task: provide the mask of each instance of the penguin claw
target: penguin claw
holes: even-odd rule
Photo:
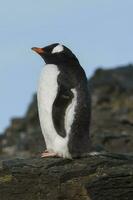
[[[44,151],[41,155],[42,158],[47,157],[58,157],[58,154],[57,153],[45,151],[45,153]]]

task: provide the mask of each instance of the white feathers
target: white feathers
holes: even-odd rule
[[[52,116],[52,106],[57,94],[58,88],[57,78],[60,72],[59,71],[56,65],[50,64],[44,67],[41,74],[37,95],[38,99],[38,105],[40,122],[43,135],[44,136],[47,148],[50,152],[54,152],[59,154],[60,156],[64,157],[71,158],[71,156],[68,150],[68,145],[69,135],[74,117],[75,113],[75,107],[77,103],[77,93],[75,89],[70,90],[74,93],[74,97],[71,103],[66,110],[65,117],[65,127],[67,135],[65,138],[61,137],[56,131],[54,127]]]
[[[72,100],[71,104],[67,107],[65,115],[65,128],[67,135],[68,136],[71,130],[71,126],[74,119],[75,112],[75,108],[77,104],[77,93],[76,89],[71,89],[72,93],[73,91],[74,97]]]
[[[58,88],[57,81],[57,77],[59,73],[59,71],[56,65],[50,64],[52,65],[46,65],[43,69],[41,73],[37,95],[38,99],[38,106],[40,122],[43,135],[44,136],[47,147],[48,150],[52,150],[53,145],[53,141],[55,140],[57,134],[54,127],[52,120],[52,107],[54,100],[55,100]]]
[[[57,46],[53,48],[52,53],[52,54],[62,52],[64,49],[64,47],[60,44],[58,45]]]

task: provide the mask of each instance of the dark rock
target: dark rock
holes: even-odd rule
[[[32,103],[30,104],[26,113],[25,117],[21,118],[14,118],[11,120],[11,124],[5,131],[3,135],[6,137],[4,137],[6,140],[6,144],[2,145],[3,143],[3,139],[0,139],[0,143],[2,147],[2,152],[6,155],[21,157],[24,157],[21,155],[29,155],[36,154],[40,153],[44,148],[45,150],[45,143],[42,135],[41,132],[38,116],[37,105],[36,94],[35,96],[34,94]]]
[[[91,88],[92,94],[92,106],[93,104],[92,113],[92,120],[91,133],[92,139],[94,143],[103,145],[106,150],[111,152],[122,153],[133,153],[133,77],[132,79],[133,73],[133,65],[126,66],[108,70],[98,69],[94,75],[89,81],[88,83]]]
[[[72,160],[68,160],[59,158],[53,158],[43,159],[39,158],[27,159],[17,159],[13,160],[5,161],[0,171],[0,199],[3,200],[44,200],[110,200],[132,200],[133,192],[133,156],[120,155],[110,154],[102,154],[95,156],[88,156],[85,158]]]
[[[100,153],[100,155],[93,156],[72,160],[57,158],[52,158],[44,159],[38,158],[22,159],[8,160],[17,157],[21,158],[32,157],[32,156],[40,153],[45,147],[44,141],[39,124],[36,97],[34,94],[33,100],[23,118],[16,118],[11,120],[11,124],[0,137],[0,200],[13,200],[17,199],[24,200],[72,200],[132,200],[133,194],[133,77],[133,65],[129,65],[127,66],[108,70],[98,69],[92,78],[88,82],[89,87],[91,88],[92,96],[92,113],[91,136],[93,144],[99,150],[105,149],[108,153]],[[120,153],[124,153],[123,155],[110,153],[108,152]]]
[[[93,77],[88,81],[88,84],[91,89],[92,97],[92,113],[91,136],[94,146],[99,146],[107,151],[119,153],[133,153],[133,77],[133,65],[129,65],[125,66],[107,70],[103,69],[97,69]],[[9,127],[5,130],[4,134],[0,138],[0,153],[6,155],[21,157],[24,157],[21,155],[35,155],[41,152],[45,147],[44,140],[42,135],[38,118],[37,103],[36,95],[34,95],[31,104],[30,104],[24,117],[22,118],[12,119]]]

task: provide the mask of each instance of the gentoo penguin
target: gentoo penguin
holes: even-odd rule
[[[42,157],[50,157],[57,156],[66,158],[70,158],[79,157],[86,153],[90,151],[91,146],[89,134],[91,107],[90,95],[89,94],[86,75],[77,58],[72,52],[72,51],[65,46],[58,43],[57,43],[41,48],[33,47],[32,50],[39,54],[42,57],[46,64],[41,73],[37,94],[40,123],[42,131],[45,141],[47,149],[42,155]]]

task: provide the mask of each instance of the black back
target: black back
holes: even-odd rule
[[[63,63],[62,65],[58,65],[58,67],[60,71],[60,73],[58,77],[58,83],[59,87],[58,89],[58,93],[54,102],[52,112],[53,116],[53,120],[55,128],[60,136],[65,137],[66,135],[64,118],[66,110],[70,103],[71,103],[74,96],[71,90],[73,88],[75,88],[77,92],[77,105],[75,111],[75,115],[71,130],[69,137],[69,141],[68,144],[69,150],[72,156],[75,157],[79,156],[84,153],[89,152],[90,148],[91,148],[90,144],[89,131],[90,123],[91,107],[91,103],[90,96],[87,84],[87,79],[84,71],[80,65],[79,63],[71,62],[69,63]]]

